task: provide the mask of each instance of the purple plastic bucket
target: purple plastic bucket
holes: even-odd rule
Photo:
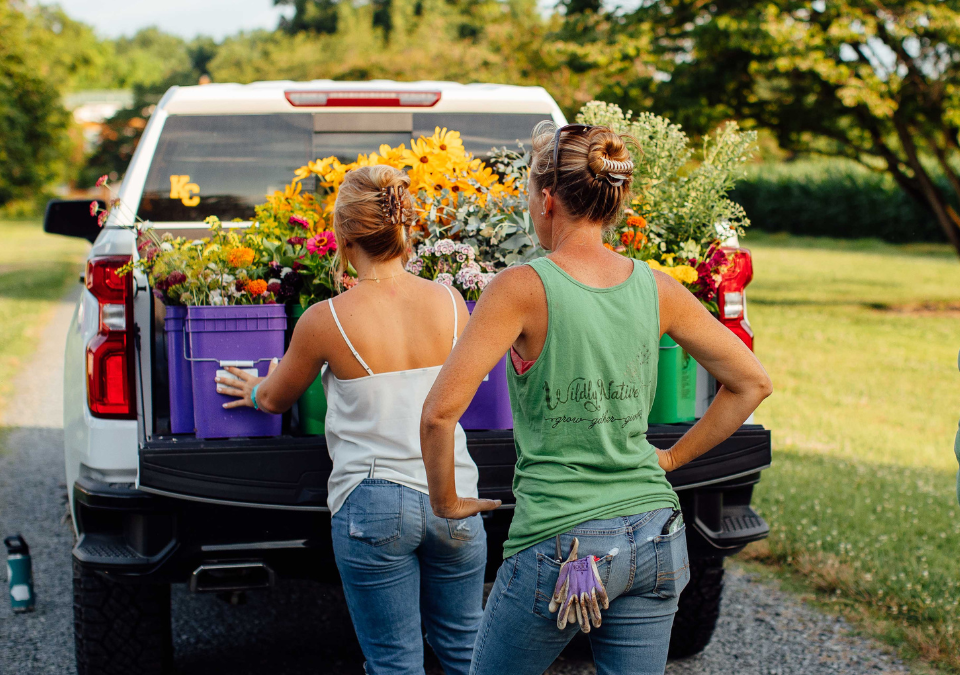
[[[171,434],[191,434],[195,431],[191,363],[185,358],[184,343],[184,324],[188,308],[181,306],[167,306],[165,317],[166,346],[167,350],[169,394]]]
[[[480,385],[471,403],[460,419],[461,426],[466,430],[482,430],[513,429],[513,420],[507,381],[507,356],[505,354]],[[467,301],[467,306],[471,314],[476,304],[475,301]]]
[[[222,362],[233,362],[224,365],[234,365],[238,362],[253,362],[249,365],[238,366],[255,368],[260,377],[267,374],[270,359],[283,356],[286,324],[286,313],[284,305],[235,305],[231,306],[193,306],[188,308],[185,337],[188,341],[188,353],[191,359],[196,434],[198,438],[258,437],[280,435],[282,428],[282,417],[245,407],[224,409],[223,404],[236,398],[217,393],[215,379]]]

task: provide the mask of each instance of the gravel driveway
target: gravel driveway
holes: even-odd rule
[[[0,601],[0,673],[65,675],[74,672],[70,552],[73,538],[66,518],[61,394],[63,339],[72,311],[73,301],[61,304],[45,331],[33,363],[26,368],[14,385],[14,397],[2,422],[13,429],[4,437],[5,452],[0,449],[0,535],[22,532],[32,548],[38,604],[36,613],[13,616],[7,600]],[[362,659],[338,588],[307,582],[285,582],[270,592],[249,593],[244,604],[232,605],[211,595],[190,595],[182,585],[173,590],[175,660],[180,674],[287,675],[326,673],[362,673]],[[841,620],[819,614],[772,585],[758,581],[735,566],[729,566],[720,625],[711,645],[700,656],[669,664],[667,674],[708,674],[805,675],[909,672],[870,641],[851,636],[849,627]],[[594,673],[587,642],[577,639],[550,670],[550,674],[579,675]],[[427,674],[441,675],[437,662],[428,654]]]

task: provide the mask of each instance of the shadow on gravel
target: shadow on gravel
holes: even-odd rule
[[[173,634],[177,675],[208,675],[217,671],[234,675],[315,675],[319,673],[363,673],[363,657],[356,639],[341,590],[336,586],[305,581],[286,581],[271,590],[247,593],[245,604],[231,605],[215,596],[190,594],[183,585],[175,587],[173,593]],[[548,673],[593,673],[589,642],[575,640]],[[443,675],[443,668],[425,644],[425,675]]]

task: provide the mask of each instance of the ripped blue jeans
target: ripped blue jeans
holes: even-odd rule
[[[467,675],[482,613],[483,580],[486,561],[486,536],[480,515],[460,520],[448,520],[434,516],[427,495],[386,480],[367,478],[354,490],[332,520],[333,547],[351,618],[365,658],[365,672],[369,675],[424,675],[423,633],[448,675]]]
[[[671,630],[679,596],[690,577],[684,527],[664,536],[661,532],[673,509],[661,509],[637,515],[585,522],[560,536],[562,558],[568,555],[574,536],[579,540],[579,557],[598,556],[598,570],[610,599],[610,607],[602,612],[602,626],[592,629],[589,635],[598,675],[662,675],[666,664]],[[541,675],[580,629],[576,621],[559,631],[555,615],[548,608],[560,571],[555,538],[550,538],[504,560],[486,604],[470,675]]]

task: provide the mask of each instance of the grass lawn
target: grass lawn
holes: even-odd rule
[[[960,374],[956,365],[960,346],[960,261],[949,247],[895,245],[752,235],[744,243],[754,252],[755,280],[749,288],[749,315],[756,334],[756,351],[774,381],[775,393],[757,412],[757,420],[774,432],[774,464],[755,491],[755,506],[772,525],[770,540],[748,548],[744,555],[778,565],[785,573],[799,575],[825,600],[860,620],[860,625],[898,646],[905,657],[919,657],[946,672],[960,673],[960,511],[956,495],[957,462],[952,448],[960,417]]]
[[[11,379],[18,369],[34,350],[39,333],[55,303],[77,282],[89,244],[81,240],[44,234],[38,221],[0,221],[0,410],[11,393]]]

